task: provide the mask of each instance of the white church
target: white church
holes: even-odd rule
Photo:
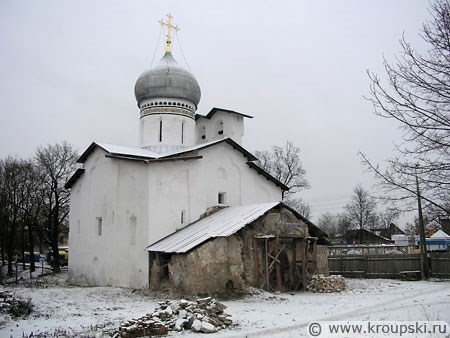
[[[150,245],[196,221],[209,208],[215,206],[241,206],[280,201],[287,187],[255,164],[256,158],[243,147],[244,119],[252,117],[230,110],[214,108],[205,116],[196,114],[201,95],[199,84],[193,75],[177,63],[171,53],[171,29],[178,29],[172,26],[170,14],[167,22],[160,22],[167,28],[166,51],[161,60],[138,78],[135,87],[135,94],[139,110],[138,147],[131,147],[93,142],[84,152],[78,160],[80,167],[65,185],[71,192],[69,245],[69,280],[75,284],[88,285],[145,288],[149,287],[149,257],[146,248]]]

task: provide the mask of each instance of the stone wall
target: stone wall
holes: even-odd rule
[[[150,286],[155,289],[163,289],[163,285],[169,285],[172,291],[187,295],[206,294],[220,294],[230,291],[242,291],[248,285],[260,287],[261,281],[261,265],[264,261],[265,257],[264,239],[256,241],[255,236],[264,235],[272,235],[293,236],[297,238],[296,256],[298,260],[305,251],[306,240],[301,240],[309,236],[307,225],[296,217],[292,212],[284,208],[277,208],[253,222],[234,234],[226,238],[221,237],[210,240],[200,245],[186,254],[174,254],[170,257],[168,269],[168,276],[162,276],[164,270],[159,266],[160,260],[156,259],[155,253],[150,253]],[[286,249],[279,258],[282,262],[282,278],[283,282],[289,278],[290,265],[294,260],[292,248],[293,238],[280,238],[280,247],[285,245]],[[317,246],[318,272],[328,274],[327,247]],[[272,237],[271,244],[275,243]]]
[[[228,281],[228,239],[220,237],[203,244],[186,254],[177,254],[172,256],[169,265],[169,278],[174,290],[187,294],[209,293],[213,294],[223,292]]]
[[[318,274],[322,274],[327,276],[329,275],[328,256],[328,247],[324,245],[317,245],[316,247],[317,261],[317,272]]]

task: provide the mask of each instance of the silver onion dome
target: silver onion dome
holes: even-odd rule
[[[200,88],[198,83],[194,76],[188,71],[181,67],[175,60],[170,52],[166,52],[158,64],[141,74],[135,85],[135,96],[139,107],[142,101],[147,99],[166,98],[171,98],[188,100],[197,106],[200,100],[201,94]]]

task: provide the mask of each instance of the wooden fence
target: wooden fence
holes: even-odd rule
[[[328,259],[330,274],[339,274],[345,277],[368,278],[400,278],[406,274],[420,271],[420,254],[387,254],[385,255],[330,255]],[[431,276],[437,278],[450,278],[450,253],[432,253],[430,256]]]
[[[430,258],[431,272],[431,276],[437,278],[441,278],[450,279],[450,253],[432,253]]]

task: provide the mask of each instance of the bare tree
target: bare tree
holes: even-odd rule
[[[269,173],[281,182],[290,188],[289,191],[283,191],[282,196],[284,200],[287,196],[291,196],[300,191],[310,187],[309,183],[306,178],[306,172],[300,159],[300,149],[294,145],[291,141],[287,141],[284,147],[276,146],[272,146],[271,151],[256,151],[255,154],[258,159],[257,164],[263,169]]]
[[[331,212],[327,212],[319,216],[317,223],[320,228],[327,233],[330,239],[338,238],[345,235],[346,231],[349,230],[351,226],[350,221],[347,215],[342,213],[335,214],[329,213]]]
[[[69,209],[69,192],[64,189],[64,185],[74,171],[78,155],[71,145],[63,141],[61,144],[49,145],[43,148],[38,148],[36,152],[36,162],[40,173],[41,189],[43,205],[43,220],[37,229],[41,240],[48,244],[51,248],[53,253],[53,267],[55,271],[60,271],[60,260],[58,247],[59,237],[68,217]]]
[[[311,214],[311,206],[300,198],[293,198],[289,195],[283,202],[287,205],[295,210],[303,216],[308,219],[310,218]]]
[[[26,232],[27,220],[23,212],[24,207],[28,201],[25,195],[26,187],[30,172],[29,170],[32,166],[31,162],[11,157],[7,157],[5,160],[1,161],[0,166],[0,221],[2,253],[2,260],[5,261],[4,255],[8,262],[7,276],[11,276],[13,272],[13,263],[19,252],[22,252],[22,258],[27,247],[28,237],[28,233]]]
[[[30,254],[30,272],[35,271],[34,251],[36,240],[35,242],[36,233],[41,215],[41,211],[43,206],[42,200],[40,192],[41,183],[38,169],[34,162],[30,160],[22,161],[23,178],[21,184],[21,199],[22,203],[19,206],[22,217],[23,224],[22,235],[23,240],[22,247],[22,255],[26,249]],[[25,260],[23,260],[23,264],[25,264]]]
[[[378,214],[378,225],[381,227],[387,228],[399,218],[401,214],[401,212],[398,208],[392,207],[388,207],[388,208]]]
[[[360,185],[359,185],[354,188],[354,194],[351,199],[351,202],[345,206],[346,212],[348,219],[352,227],[360,230],[369,228],[373,227],[374,220],[376,219],[376,203],[373,197]]]
[[[380,185],[388,192],[395,191],[396,195],[393,199],[412,202],[417,198],[415,180],[417,175],[419,179],[422,200],[436,211],[448,217],[450,213],[450,59],[450,4],[448,0],[438,0],[431,4],[430,9],[431,19],[423,25],[421,35],[428,47],[427,52],[420,54],[403,37],[400,42],[402,51],[393,64],[384,59],[384,66],[387,79],[386,84],[374,73],[368,72],[371,83],[369,98],[377,115],[397,122],[403,131],[403,143],[397,146],[397,156],[388,160],[385,169],[373,164],[365,154],[360,153],[364,165],[375,174]]]
[[[338,224],[338,219],[336,215],[329,212],[327,212],[321,215],[320,215],[317,221],[317,225],[318,225],[320,229],[327,233],[329,238],[332,239],[337,237],[339,233]]]

